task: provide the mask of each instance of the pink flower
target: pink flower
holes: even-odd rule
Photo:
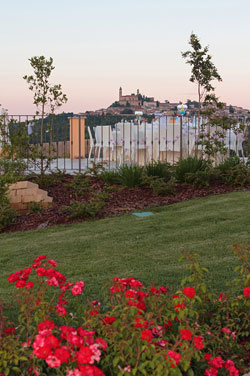
[[[95,342],[100,345],[103,350],[106,351],[107,346],[108,346],[106,342],[106,341],[101,338],[97,338]]]
[[[131,371],[131,366],[129,365],[125,367],[124,370],[126,372],[130,373]]]
[[[67,376],[82,376],[82,372],[80,371],[78,371],[80,370],[76,368],[72,370],[69,370],[66,375]]]
[[[206,369],[204,375],[207,376],[217,376],[218,372],[219,371],[215,368],[209,368],[211,369]]]
[[[53,277],[48,280],[48,285],[51,285],[52,287],[52,285],[56,287],[60,286],[59,285],[59,283],[55,277]]]
[[[71,290],[72,294],[75,295],[80,295],[82,292],[84,288],[84,283],[83,281],[79,281],[78,283],[77,281]]]
[[[54,355],[49,355],[46,359],[46,363],[47,363],[49,367],[54,368],[60,367],[61,363],[61,360],[59,359]]]
[[[57,267],[58,263],[57,265],[57,261],[56,263],[53,259],[48,259],[47,262],[54,267]]]

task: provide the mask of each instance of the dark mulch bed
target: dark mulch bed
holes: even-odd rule
[[[115,215],[119,215],[133,211],[138,211],[146,207],[166,205],[172,204],[194,198],[198,198],[216,194],[221,194],[238,190],[239,188],[227,186],[218,182],[208,187],[199,188],[192,185],[183,184],[176,185],[176,190],[174,195],[167,195],[161,196],[153,194],[152,190],[148,188],[140,188],[128,189],[117,185],[109,194],[109,198],[106,202],[105,206],[97,218],[102,218]],[[68,219],[68,214],[62,211],[63,206],[72,204],[75,201],[87,202],[91,196],[91,192],[83,197],[76,197],[74,190],[69,186],[74,177],[70,175],[65,175],[61,183],[53,184],[48,187],[40,185],[40,189],[45,189],[53,199],[53,203],[52,207],[44,209],[41,213],[23,212],[19,212],[13,224],[2,232],[8,232],[23,231],[43,228],[54,225],[67,224],[85,221],[81,218]],[[101,180],[95,178],[91,178],[91,187],[94,192],[102,192],[105,185]],[[239,189],[250,190],[250,184]]]

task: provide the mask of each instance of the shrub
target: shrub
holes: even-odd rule
[[[77,174],[76,174],[70,186],[74,191],[75,192],[77,197],[79,196],[81,197],[87,195],[85,194],[91,191],[90,183],[90,179],[84,174],[79,173]]]
[[[226,183],[227,184],[233,186],[238,186],[238,185],[242,186],[246,184],[250,183],[250,166],[241,161],[238,157],[233,157],[227,159],[216,167],[218,174],[219,179]]]
[[[189,156],[189,157],[185,159],[181,159],[176,163],[175,168],[175,175],[177,179],[180,183],[184,183],[186,178],[186,174],[190,174],[191,173],[193,174],[199,171],[203,171],[207,169],[211,164],[210,162],[202,158],[193,157]]]
[[[50,188],[48,187],[59,185],[64,179],[66,174],[65,173],[65,172],[58,169],[56,172],[52,171],[48,174],[44,174],[38,175],[40,176],[35,175],[36,183],[40,186],[44,187],[45,188]]]
[[[144,183],[149,185],[149,186],[152,190],[154,194],[159,195],[173,194],[175,193],[175,189],[176,179],[173,177],[172,176],[168,182],[166,182],[164,178],[159,178],[155,176],[145,176],[143,182],[144,180]]]
[[[243,375],[248,370],[250,345],[249,337],[250,329],[250,265],[249,248],[236,245],[234,249],[242,264],[234,270],[240,275],[228,291],[222,293],[218,296],[208,292],[204,280],[207,270],[199,266],[196,255],[192,255],[186,252],[184,258],[187,262],[189,273],[177,291],[165,286],[156,286],[152,285],[147,288],[139,281],[133,278],[113,278],[109,293],[104,305],[97,301],[89,301],[83,306],[84,290],[84,281],[69,283],[64,275],[57,270],[57,263],[43,255],[36,258],[31,266],[13,273],[8,278],[9,283],[15,283],[20,313],[18,319],[17,333],[13,334],[13,328],[7,328],[7,332],[16,338],[8,353],[18,353],[18,346],[23,354],[22,374],[33,374],[77,376],[93,375],[100,376],[119,376],[128,375],[145,376],[212,375],[228,375],[232,376]],[[0,372],[5,372],[8,365],[10,375],[14,374],[16,365],[6,361],[6,352],[0,352]],[[77,302],[76,309],[67,312],[67,307],[72,298]]]
[[[0,176],[0,231],[4,230],[3,229],[11,224],[16,215],[16,212],[10,207],[10,203],[8,198],[6,194],[8,187],[9,178],[5,176]]]
[[[171,178],[172,174],[172,167],[168,162],[164,162],[158,161],[157,162],[153,162],[145,166],[145,172],[147,176],[152,177],[157,177],[162,178],[168,180]]]
[[[112,170],[106,170],[102,172],[101,176],[100,176],[104,183],[112,185],[121,183],[120,182],[119,175],[120,174],[116,171]]]
[[[105,205],[105,200],[109,199],[108,198],[108,194],[106,193],[101,194],[97,193],[92,197],[88,203],[82,203],[77,201],[75,202],[70,206],[64,206],[62,210],[65,212],[69,213],[68,217],[69,219],[74,218],[94,218],[98,215]]]
[[[144,168],[136,165],[126,165],[119,167],[118,171],[120,183],[124,186],[130,188],[134,188],[134,187],[142,185],[143,179]]]
[[[29,209],[32,213],[41,215],[44,210],[44,206],[43,208],[42,203],[43,201],[38,202],[32,201],[28,203],[28,211]]]

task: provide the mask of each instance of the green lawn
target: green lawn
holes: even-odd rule
[[[245,191],[193,200],[169,206],[152,209],[154,216],[144,218],[138,218],[130,214],[96,221],[80,223],[74,225],[53,227],[44,230],[0,235],[0,296],[7,302],[13,288],[7,282],[8,275],[12,272],[30,265],[34,257],[44,253],[59,262],[59,268],[71,281],[81,279],[85,280],[87,292],[93,297],[101,297],[101,287],[114,276],[125,277],[132,276],[141,280],[146,284],[153,282],[157,284],[176,285],[183,278],[185,271],[184,264],[177,261],[185,249],[199,253],[201,264],[209,268],[210,272],[206,282],[215,290],[220,291],[225,287],[226,282],[231,280],[233,276],[233,270],[237,262],[232,253],[231,247],[235,242],[249,242],[250,212],[250,191]]]

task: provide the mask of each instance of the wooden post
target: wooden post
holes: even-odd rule
[[[69,118],[70,126],[70,158],[73,159],[79,159],[79,153],[81,158],[85,158],[85,119],[82,117],[80,117],[80,129],[81,131],[79,135],[79,117],[75,117],[73,118]]]

